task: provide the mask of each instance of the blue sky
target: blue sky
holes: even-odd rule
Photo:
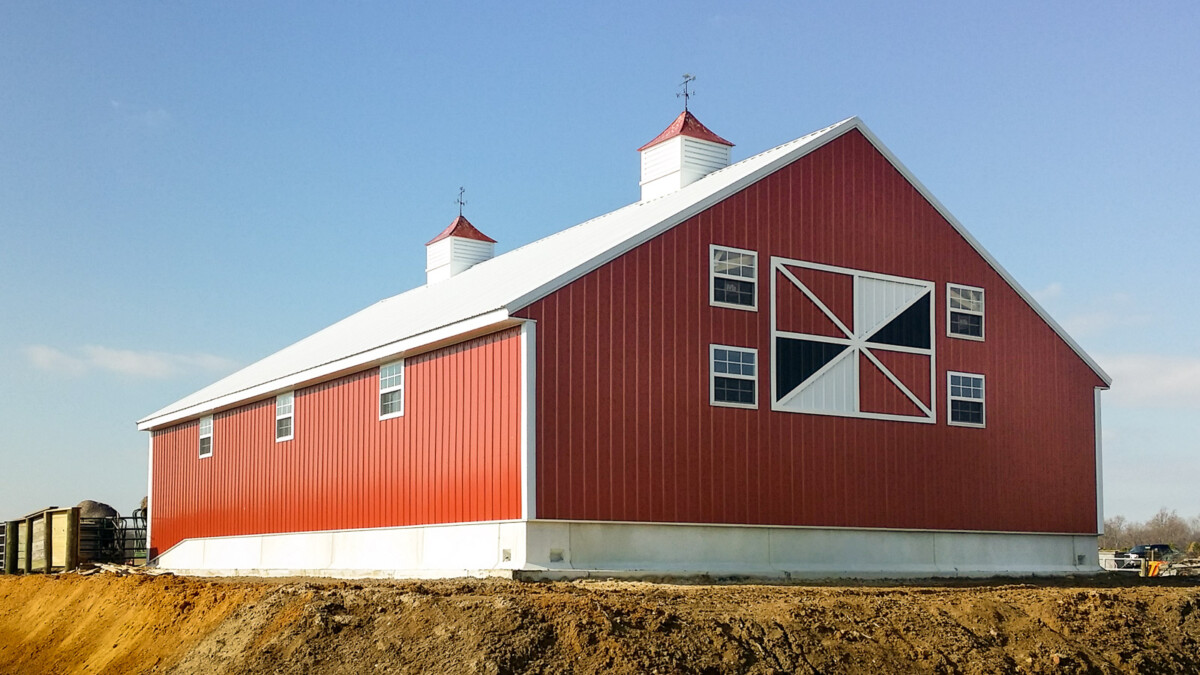
[[[1162,507],[1199,516],[1200,442],[1200,271],[1200,126],[1192,120],[1200,99],[1200,11],[1194,3],[592,3],[329,3],[46,3],[0,3],[0,455],[4,462],[0,514],[10,518],[44,506],[97,498],[127,513],[146,492],[146,440],[134,420],[367,305],[423,283],[424,243],[453,219],[458,186],[467,186],[467,214],[504,251],[638,199],[637,149],[680,111],[675,88],[683,72],[697,74],[692,109],[708,126],[735,143],[736,160],[857,114],[1116,379],[1104,398],[1106,512],[1143,520]]]

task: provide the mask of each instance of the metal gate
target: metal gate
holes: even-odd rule
[[[101,562],[127,564],[144,564],[146,560],[146,520],[142,515],[130,517],[81,518],[79,533],[79,562]]]

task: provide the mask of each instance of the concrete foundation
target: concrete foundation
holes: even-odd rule
[[[1096,535],[964,532],[560,521],[504,521],[464,524],[188,539],[158,557],[157,566],[183,574],[235,576],[326,576],[350,578],[428,578],[496,576],[527,579],[598,577],[644,578],[649,577],[711,578],[744,577],[771,579],[956,577],[965,576],[1086,574],[1100,572]]]

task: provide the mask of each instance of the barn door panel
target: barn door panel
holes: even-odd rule
[[[835,415],[930,423],[936,421],[934,398],[934,286],[932,282],[781,258],[772,258],[772,409],[786,412]]]

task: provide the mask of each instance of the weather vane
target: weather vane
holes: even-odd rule
[[[696,79],[696,77],[686,72],[683,76],[683,81],[681,85],[683,89],[682,93],[678,93],[676,97],[681,97],[684,99],[685,113],[688,109],[688,103],[690,96],[696,95],[694,91],[689,91],[689,84]]]
[[[454,202],[458,204],[459,210],[459,215],[461,218],[463,211],[463,207],[468,203],[463,199],[465,192],[465,188],[460,186],[458,198]]]

